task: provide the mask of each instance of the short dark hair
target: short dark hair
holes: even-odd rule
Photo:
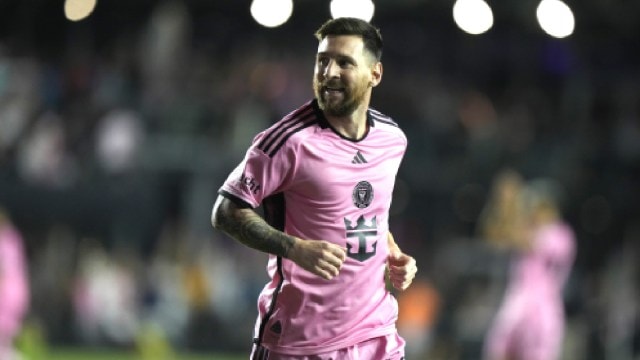
[[[379,29],[367,22],[358,18],[344,17],[327,20],[316,32],[315,37],[321,42],[326,36],[335,35],[354,35],[361,36],[363,40],[365,49],[378,61],[380,61],[382,56],[383,44],[382,36]]]

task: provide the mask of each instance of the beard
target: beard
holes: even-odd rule
[[[342,88],[343,95],[342,100],[328,99],[325,93],[325,89],[327,86],[332,87],[343,87],[335,82],[321,83],[314,77],[313,82],[313,86],[316,99],[321,110],[330,116],[339,117],[343,117],[351,115],[365,100],[368,88],[365,84],[360,83],[351,88],[347,87]]]

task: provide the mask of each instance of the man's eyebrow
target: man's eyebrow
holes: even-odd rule
[[[326,52],[319,52],[315,55],[318,57],[319,56],[327,56],[343,60],[348,60],[352,62],[355,62],[355,59],[351,56],[344,54],[332,52],[328,52],[324,51]]]
[[[324,51],[320,52],[318,52],[317,55],[328,56],[334,56],[339,55],[334,52]]]

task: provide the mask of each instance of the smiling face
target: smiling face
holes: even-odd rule
[[[354,35],[341,35],[335,36],[331,35],[324,38],[319,45],[316,59],[313,83],[315,95],[321,108],[328,116],[343,117],[351,115],[358,107],[368,107],[371,94],[372,87],[377,86],[381,79],[382,71],[382,64],[375,60],[373,56],[365,50],[362,37]]]

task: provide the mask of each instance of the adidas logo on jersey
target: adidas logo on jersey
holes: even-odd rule
[[[361,153],[362,152],[358,151],[357,152],[352,161],[353,164],[360,164],[367,163],[367,161]]]

